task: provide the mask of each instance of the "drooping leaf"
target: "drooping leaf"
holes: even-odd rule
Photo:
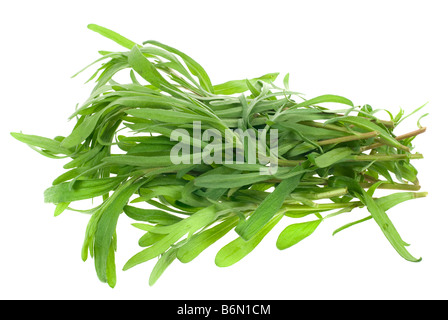
[[[236,231],[243,239],[248,240],[258,233],[279,210],[281,207],[285,199],[299,184],[303,174],[300,174],[286,179],[279,183],[279,184],[272,193],[270,193],[247,220],[237,226]],[[299,165],[294,169],[300,172],[303,168],[303,165]]]
[[[217,254],[215,258],[215,264],[220,267],[226,267],[230,266],[234,264],[242,259],[255,249],[255,248],[271,230],[281,219],[283,215],[278,215],[274,217],[265,225],[252,237],[247,241],[240,237],[237,238],[222,248]]]
[[[107,38],[108,38],[122,46],[128,49],[132,49],[136,44],[136,43],[111,30],[101,26],[94,24],[89,24],[87,27],[91,30],[96,32]]]
[[[283,230],[278,237],[276,245],[278,249],[282,250],[290,247],[296,244],[312,234],[318,226],[322,221],[322,218],[318,220],[316,220],[305,222],[293,224],[290,225]]]
[[[234,94],[246,92],[249,89],[246,81],[249,81],[252,85],[258,80],[270,82],[274,82],[277,77],[280,73],[270,73],[259,77],[248,80],[244,79],[245,80],[233,80],[220,84],[214,86],[214,90],[215,94],[229,95]]]
[[[181,262],[186,263],[191,261],[198,256],[201,252],[221,238],[231,230],[235,227],[240,218],[237,217],[232,217],[222,222],[214,227],[201,232],[193,236],[183,245],[179,248],[177,253],[177,257]]]

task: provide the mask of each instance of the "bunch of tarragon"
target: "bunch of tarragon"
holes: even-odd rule
[[[408,200],[426,196],[426,192],[416,192],[420,189],[415,168],[410,161],[423,158],[421,154],[412,152],[414,138],[425,131],[418,120],[416,131],[397,136],[393,132],[400,122],[420,108],[405,117],[402,110],[395,116],[386,110],[389,120],[380,120],[375,115],[377,111],[369,105],[355,106],[349,99],[335,95],[324,95],[309,99],[289,89],[289,75],[284,76],[282,88],[275,83],[278,73],[267,74],[258,78],[233,81],[213,85],[203,67],[182,51],[155,41],[147,41],[140,45],[112,31],[97,25],[88,25],[91,29],[123,46],[126,50],[119,52],[100,51],[101,57],[93,63],[103,62],[91,78],[97,82],[90,96],[71,116],[76,122],[72,131],[67,137],[58,136],[53,139],[13,132],[12,136],[48,158],[70,160],[63,166],[65,170],[44,193],[45,201],[56,205],[55,216],[68,210],[90,214],[82,247],[82,260],[93,257],[96,272],[100,280],[114,287],[116,283],[115,255],[117,248],[116,227],[121,214],[127,215],[142,235],[138,243],[143,249],[128,260],[123,269],[157,258],[148,282],[151,286],[173,261],[189,262],[229,232],[233,232],[236,238],[219,250],[215,260],[216,266],[225,267],[234,264],[250,253],[283,217],[293,222],[279,233],[276,245],[281,250],[292,246],[312,234],[325,219],[365,206],[367,217],[339,227],[335,233],[372,218],[398,254],[408,261],[419,261],[410,252],[386,213],[388,209]],[[72,205],[87,199],[99,201],[91,208],[77,208]],[[113,76],[123,73],[130,76],[127,83],[117,83]],[[394,191],[382,197],[375,196],[377,189]]]

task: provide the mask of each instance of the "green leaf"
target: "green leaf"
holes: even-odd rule
[[[176,255],[177,249],[170,248],[167,252],[166,252],[162,254],[160,258],[157,262],[152,271],[150,275],[149,282],[150,286],[154,285],[159,278],[172,262],[176,259]]]
[[[135,109],[133,110],[126,110],[126,114],[127,113],[136,117],[147,119],[156,120],[176,124],[192,123],[195,121],[204,121],[206,122],[211,120],[210,118],[196,114],[191,113],[179,112],[171,110],[157,109]]]
[[[196,76],[199,80],[202,87],[210,93],[214,93],[214,90],[208,75],[202,66],[188,55],[174,48],[156,41],[145,41],[144,44],[151,44],[162,48],[179,56],[183,59],[191,73]]]
[[[92,159],[98,155],[103,149],[104,146],[103,146],[99,144],[94,147],[84,152],[77,153],[73,160],[67,163],[62,167],[65,169],[69,169],[74,168],[74,170],[73,171],[81,173],[85,169],[83,168],[79,168],[81,167],[88,161]],[[61,179],[67,176],[65,176],[60,175]]]
[[[97,83],[93,91],[98,90],[99,90],[109,82],[115,74],[124,69],[129,67],[128,61],[127,60],[125,56],[121,56],[114,58],[105,64],[103,65],[104,69],[104,70],[97,79]]]
[[[182,219],[178,217],[161,210],[151,209],[144,209],[131,206],[128,205],[124,207],[124,213],[130,218],[137,221],[143,221],[151,223],[159,224],[164,225],[170,225],[177,222],[181,221]]]
[[[31,146],[37,147],[42,149],[47,150],[55,154],[62,154],[69,155],[72,153],[68,148],[61,146],[61,142],[51,139],[34,135],[29,135],[21,133],[17,133],[11,132],[11,135],[16,139]]]
[[[94,24],[90,24],[86,27],[91,30],[98,33],[103,36],[128,49],[132,49],[136,44],[136,43],[132,41],[113,31],[101,26]]]
[[[69,202],[65,203],[59,203],[57,204],[55,209],[54,214],[55,217],[60,215],[61,214],[67,209],[70,204]]]
[[[219,267],[226,267],[230,266],[234,264],[242,259],[255,249],[255,248],[272,229],[281,219],[283,215],[278,215],[274,217],[255,234],[251,239],[247,241],[240,237],[237,238],[222,248],[217,254],[215,258],[215,264]]]
[[[352,153],[352,148],[342,147],[340,148],[333,149],[319,156],[318,156],[312,160],[317,167],[322,168],[328,167],[339,161],[343,160],[349,157]]]
[[[377,204],[382,210],[386,211],[395,206],[403,202],[414,199],[427,196],[427,192],[417,192],[419,193],[411,192],[399,192],[393,194],[387,195],[373,200],[377,203]],[[334,235],[350,227],[355,225],[372,219],[373,217],[371,215],[366,217],[344,225],[335,230],[332,235]]]
[[[94,239],[94,252],[95,269],[101,282],[111,281],[110,276],[108,280],[108,276],[110,265],[110,247],[112,242],[112,238],[115,233],[119,215],[123,212],[123,207],[128,203],[129,199],[145,181],[135,182],[129,180],[118,188],[103,204],[99,210],[99,219],[96,228]]]
[[[404,150],[408,151],[408,148],[404,146],[400,143],[393,137],[384,129],[378,125],[367,119],[359,117],[349,116],[345,116],[347,117],[342,117],[337,121],[341,122],[351,124],[363,129],[370,131],[374,131],[378,132],[382,142],[388,145]]]
[[[212,188],[231,188],[238,187],[255,183],[268,180],[273,176],[266,175],[262,175],[258,172],[253,173],[238,174],[218,174],[199,176],[194,180],[194,184],[199,187]],[[219,181],[219,183],[216,182]]]
[[[160,240],[167,235],[165,234],[152,233],[151,231],[147,232],[141,237],[140,238],[138,242],[139,246],[144,247],[148,247],[152,245]]]
[[[323,220],[319,218],[319,220],[310,221],[301,223],[298,223],[290,225],[283,230],[278,237],[276,245],[278,249],[282,250],[290,247],[296,244],[312,234],[318,226]]]
[[[201,232],[193,236],[183,245],[179,248],[177,254],[177,258],[183,263],[187,263],[191,261],[199,255],[203,251],[211,245],[221,238],[236,226],[237,222],[239,221],[239,217],[232,217],[227,219],[214,227]]]
[[[429,103],[427,102],[421,106],[417,108],[413,111],[407,115],[403,117],[398,117],[398,119],[394,119],[394,122],[396,122],[396,126],[397,125],[407,118],[416,113],[426,106]],[[402,116],[404,114],[404,110],[403,112]],[[426,113],[425,116],[427,115]]]
[[[325,113],[321,110],[317,109],[303,109],[305,108],[297,109],[288,109],[283,112],[276,118],[276,122],[280,121],[299,122],[311,121],[332,119],[336,116],[331,113]]]
[[[55,185],[45,190],[44,195],[44,199],[46,203],[53,203],[55,204],[71,202],[85,199],[89,199],[101,196],[116,188],[120,184],[123,179],[122,177],[116,177],[112,178],[93,179],[83,180],[78,180],[74,182],[73,187],[70,187],[70,183],[66,182]]]
[[[283,83],[283,84],[286,90],[289,90],[289,80],[290,74],[288,73],[284,76]]]
[[[338,103],[345,104],[350,106],[354,106],[352,101],[344,97],[336,95],[326,94],[327,95],[323,95],[307,100],[296,105],[294,108],[302,108],[323,103]],[[293,110],[295,109],[290,109]]]
[[[293,218],[299,218],[304,217],[310,214],[315,214],[332,210],[339,209],[343,209],[351,206],[351,204],[343,203],[322,203],[320,204],[316,204],[316,206],[312,207],[304,205],[285,206],[283,209],[285,216]]]
[[[177,97],[176,91],[178,91],[175,87],[168,82],[157,70],[155,66],[143,55],[138,46],[134,46],[131,51],[128,57],[128,61],[130,65],[140,76],[151,84],[163,91],[166,91],[176,95]]]
[[[176,169],[171,160],[171,156],[147,156],[125,155],[115,155],[113,156],[106,157],[102,159],[103,163],[109,164],[120,165],[127,165],[131,166],[151,168],[164,167]],[[185,161],[188,161],[188,164],[192,163],[192,156],[187,156],[189,157],[185,157]]]
[[[427,195],[427,192],[400,192],[388,195],[375,199],[375,201],[379,207],[380,206],[382,210],[386,211],[395,206],[403,202],[414,199],[424,197]]]
[[[62,174],[55,179],[52,184],[55,185],[59,184],[66,181],[70,180],[77,177],[85,171],[85,168],[74,168],[74,169],[67,171]]]
[[[258,97],[261,93],[247,78],[246,81],[246,85],[248,89],[249,89],[252,94],[253,97]]]
[[[250,82],[253,86],[257,80],[260,80],[268,82],[274,82],[277,77],[280,73],[269,73],[259,77],[248,80],[247,79],[241,80],[233,80],[220,84],[214,86],[214,90],[215,94],[224,95],[229,95],[233,94],[242,93],[248,91],[249,89],[247,85],[247,81],[251,81]]]
[[[89,64],[85,67],[72,76],[72,78],[76,77],[77,76],[84,71],[93,65],[99,62],[108,58],[117,58],[122,56],[122,54],[120,53],[114,52],[110,52],[112,53],[108,53],[101,57]]]
[[[236,231],[243,239],[248,240],[250,239],[261,230],[266,223],[278,212],[287,196],[298,186],[303,175],[304,174],[298,174],[300,175],[293,176],[280,182],[273,192],[269,194],[249,218],[249,219],[243,222],[237,226]],[[300,165],[295,168],[295,170],[300,171],[304,168]]]
[[[193,233],[212,222],[215,219],[216,211],[213,205],[200,210],[193,214],[189,217],[175,224],[169,226],[155,227],[149,226],[149,231],[157,233],[165,233],[167,235],[150,247],[136,254],[127,261],[122,270],[128,270],[134,266],[152,259],[166,251],[184,235],[187,233]]]
[[[106,264],[106,280],[108,285],[112,288],[114,288],[116,284],[117,279],[116,274],[115,253],[114,245],[112,242],[109,248],[109,251]]]
[[[383,209],[374,201],[372,197],[367,194],[361,187],[360,189],[361,193],[360,198],[365,204],[368,210],[371,214],[373,218],[377,223],[383,233],[397,252],[405,259],[412,262],[416,262],[421,261],[421,258],[416,258],[411,255],[405,247],[407,243],[403,241],[393,224]]]
[[[153,245],[151,247],[147,248],[136,254],[127,261],[123,268],[124,271],[129,269],[139,264],[150,260],[162,254],[167,250],[177,241],[184,235],[185,231],[181,230],[177,230],[179,231],[173,232],[168,234]]]
[[[103,112],[99,112],[93,115],[85,117],[81,123],[81,124],[74,128],[71,134],[64,139],[61,143],[61,147],[67,148],[71,148],[77,146],[87,138],[94,130]]]

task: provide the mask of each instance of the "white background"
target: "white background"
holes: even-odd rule
[[[448,64],[448,26],[447,1],[117,1],[9,1],[2,4],[0,22],[1,157],[0,264],[0,298],[6,299],[448,299],[448,225],[446,163]],[[280,252],[275,247],[276,236],[282,229],[280,225],[246,258],[228,269],[214,266],[214,254],[236,235],[231,233],[189,264],[174,263],[152,288],[147,283],[154,260],[124,272],[120,268],[138,249],[137,240],[141,234],[125,217],[120,218],[118,230],[117,285],[114,290],[97,280],[92,259],[82,263],[80,252],[88,216],[69,212],[53,218],[53,205],[43,203],[43,192],[62,171],[65,161],[45,158],[12,138],[8,132],[17,131],[51,137],[68,134],[74,124],[66,120],[78,103],[83,103],[93,84],[83,85],[94,69],[72,80],[71,75],[98,57],[97,50],[122,50],[116,44],[86,29],[88,23],[103,25],[139,42],[152,39],[174,46],[192,56],[204,66],[215,84],[229,80],[255,77],[270,72],[290,73],[291,88],[310,97],[328,93],[346,96],[357,105],[367,104],[396,111],[401,107],[408,113],[429,101],[425,111],[431,114],[421,121],[429,130],[415,140],[416,151],[424,153],[425,159],[416,162],[423,191],[429,191],[428,197],[403,204],[390,210],[390,217],[405,241],[410,242],[409,252],[424,259],[419,263],[407,262],[397,255],[372,220],[332,237],[332,231],[345,223],[366,216],[364,210],[325,221],[312,236],[295,247]],[[417,115],[397,129],[398,135],[416,128]]]

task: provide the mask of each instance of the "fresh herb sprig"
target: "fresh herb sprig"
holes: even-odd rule
[[[44,193],[45,201],[56,205],[55,217],[68,210],[90,214],[82,247],[82,259],[93,258],[98,278],[113,288],[116,283],[115,255],[117,248],[116,226],[122,213],[135,221],[133,225],[143,233],[138,243],[143,249],[131,257],[122,269],[126,270],[141,263],[158,258],[149,279],[149,284],[153,285],[172,261],[189,262],[232,230],[236,231],[235,239],[219,250],[215,260],[217,266],[224,267],[232,265],[248,255],[283,218],[299,219],[280,232],[276,245],[281,250],[291,247],[312,234],[320,224],[329,218],[365,207],[369,214],[364,218],[342,226],[335,230],[334,234],[360,223],[373,219],[398,254],[408,261],[421,261],[408,251],[407,246],[386,213],[389,209],[405,201],[426,196],[426,192],[421,192],[416,170],[410,160],[424,158],[420,153],[412,153],[414,138],[426,130],[418,121],[418,130],[397,136],[393,132],[405,117],[403,111],[387,120],[377,118],[375,109],[368,105],[356,106],[347,98],[335,95],[324,95],[309,99],[289,89],[289,73],[284,77],[282,88],[275,83],[279,73],[271,73],[255,78],[229,81],[215,86],[202,66],[183,52],[156,41],[147,41],[140,45],[106,28],[91,24],[88,28],[122,45],[127,50],[120,52],[100,51],[101,57],[88,67],[101,62],[101,67],[89,78],[97,82],[90,96],[69,118],[77,121],[68,137],[47,138],[12,132],[13,137],[49,158],[70,160],[63,166],[65,170]],[[249,163],[245,152],[240,163],[198,162],[196,153],[178,165],[172,162],[171,153],[177,142],[170,139],[174,131],[182,129],[188,139],[182,140],[187,148],[202,152],[208,145],[193,135],[194,123],[201,121],[201,134],[210,129],[223,134],[229,130],[255,129],[257,145],[252,138],[243,139],[235,133],[232,137],[236,152],[252,147],[266,150],[267,157],[272,156],[274,148],[269,137],[275,128],[278,132],[278,169],[274,173],[265,162]],[[100,199],[100,204],[88,210],[74,209],[73,204],[86,199]],[[112,77],[128,71],[129,82],[117,83]],[[400,191],[380,197],[374,196],[377,189]],[[265,168],[269,174],[259,174]]]

